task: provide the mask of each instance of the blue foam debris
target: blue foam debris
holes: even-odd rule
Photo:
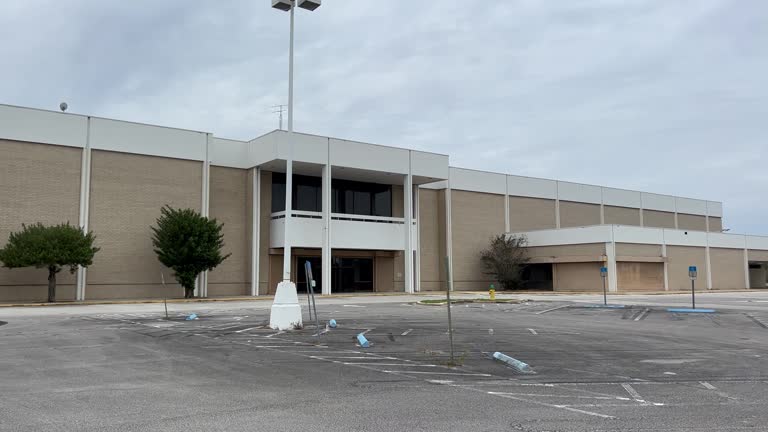
[[[717,311],[714,309],[701,309],[681,308],[668,308],[667,310],[668,312],[677,313],[714,313]]]
[[[335,319],[331,319],[328,324],[331,328],[335,328],[337,327],[337,323]]]
[[[511,357],[500,352],[496,352],[493,354],[493,358],[506,364],[516,369],[521,372],[526,373],[532,373],[533,371],[528,364]]]
[[[360,346],[364,348],[366,348],[370,347],[370,343],[365,337],[362,333],[361,333],[357,335],[357,338]]]
[[[186,320],[194,320],[198,319],[198,316],[194,313],[191,314],[184,319]]]

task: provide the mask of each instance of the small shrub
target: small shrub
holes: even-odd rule
[[[488,249],[481,252],[481,260],[485,268],[485,274],[492,275],[501,285],[504,290],[514,289],[520,289],[522,280],[522,272],[529,259],[526,254],[525,248],[528,239],[524,236],[504,235],[502,234],[492,238]]]

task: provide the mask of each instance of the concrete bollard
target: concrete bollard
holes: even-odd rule
[[[533,371],[528,364],[506,355],[500,352],[496,352],[493,354],[493,358],[506,364],[512,367],[521,372],[526,373],[532,373]]]
[[[331,319],[328,324],[331,328],[335,328],[337,327],[337,323],[335,319]]]
[[[365,337],[365,336],[361,333],[357,335],[357,338],[358,342],[361,347],[366,348],[370,347],[370,343]]]

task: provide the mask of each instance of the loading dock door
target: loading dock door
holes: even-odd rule
[[[663,263],[631,262],[617,262],[618,284],[618,291],[664,291],[664,270]]]

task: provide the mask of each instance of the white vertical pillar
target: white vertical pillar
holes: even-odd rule
[[[292,225],[292,182],[293,170],[292,168],[293,134],[289,133],[287,138],[291,141],[288,145],[289,149],[289,155],[286,164],[286,195],[285,200],[284,245],[283,268],[283,281],[291,281],[291,269]]]
[[[421,281],[420,264],[421,264],[420,255],[420,190],[419,186],[414,186],[414,209],[415,231],[415,244],[414,267],[415,269],[414,273],[415,277],[414,288],[415,292],[421,292]]]
[[[209,217],[210,171],[210,163],[209,152],[213,134],[207,133],[202,171],[201,204],[201,209],[200,214],[204,217]],[[196,281],[195,292],[194,294],[199,297],[208,297],[207,288],[208,271],[203,271],[198,277]]]
[[[600,223],[601,225],[605,224],[605,210],[603,194],[604,188],[600,187],[601,194],[600,213]]]
[[[559,229],[561,228],[560,206],[559,193],[559,182],[555,181],[556,187],[555,208],[555,216],[556,228]]]
[[[706,232],[705,260],[706,270],[706,287],[709,291],[713,288],[712,283],[712,275],[711,264],[709,238],[709,232]]]
[[[86,125],[86,139],[85,146],[82,151],[81,160],[80,196],[79,215],[79,225],[82,230],[87,233],[89,229],[89,213],[90,191],[91,169],[91,158],[90,137],[91,117],[88,115]],[[87,282],[87,268],[78,266],[75,297],[77,301],[84,301]]]
[[[252,216],[251,227],[251,288],[250,292],[251,296],[259,296],[259,280],[260,246],[260,223],[261,217],[260,213],[261,205],[261,196],[260,192],[261,184],[260,180],[261,172],[259,168],[253,168],[252,189],[252,207],[251,212]]]
[[[509,233],[511,229],[510,220],[510,200],[508,188],[508,176],[505,176],[505,193],[504,204],[505,226],[505,233]]]
[[[749,256],[748,249],[747,236],[745,233],[744,238],[744,270],[745,284],[745,288],[752,289],[751,284],[749,272]]]
[[[405,260],[404,289],[405,293],[413,293],[413,282],[414,278],[413,267],[413,211],[412,207],[413,199],[413,191],[412,178],[410,166],[410,150],[409,152],[409,172],[404,177],[403,198],[404,196],[404,223],[405,239],[404,256]]]
[[[606,243],[605,247],[606,249],[608,276],[608,292],[618,292],[618,281],[616,255],[616,249],[615,236],[613,231],[615,227],[611,226],[611,241]]]
[[[322,295],[331,295],[332,258],[331,237],[331,218],[332,202],[331,198],[332,188],[332,168],[329,162],[322,168],[322,193],[323,233],[322,254],[321,273]]]
[[[446,211],[445,220],[446,228],[445,226],[446,238],[446,252],[448,259],[448,273],[450,277],[446,282],[452,291],[454,285],[453,280],[454,276],[452,262],[453,264],[452,231],[452,215],[451,192],[450,178],[447,182],[447,186],[445,190],[445,203]]]
[[[667,291],[669,290],[669,266],[668,257],[667,246],[665,238],[665,231],[666,230],[662,229],[662,256],[664,260],[663,263],[664,285],[664,290]]]

